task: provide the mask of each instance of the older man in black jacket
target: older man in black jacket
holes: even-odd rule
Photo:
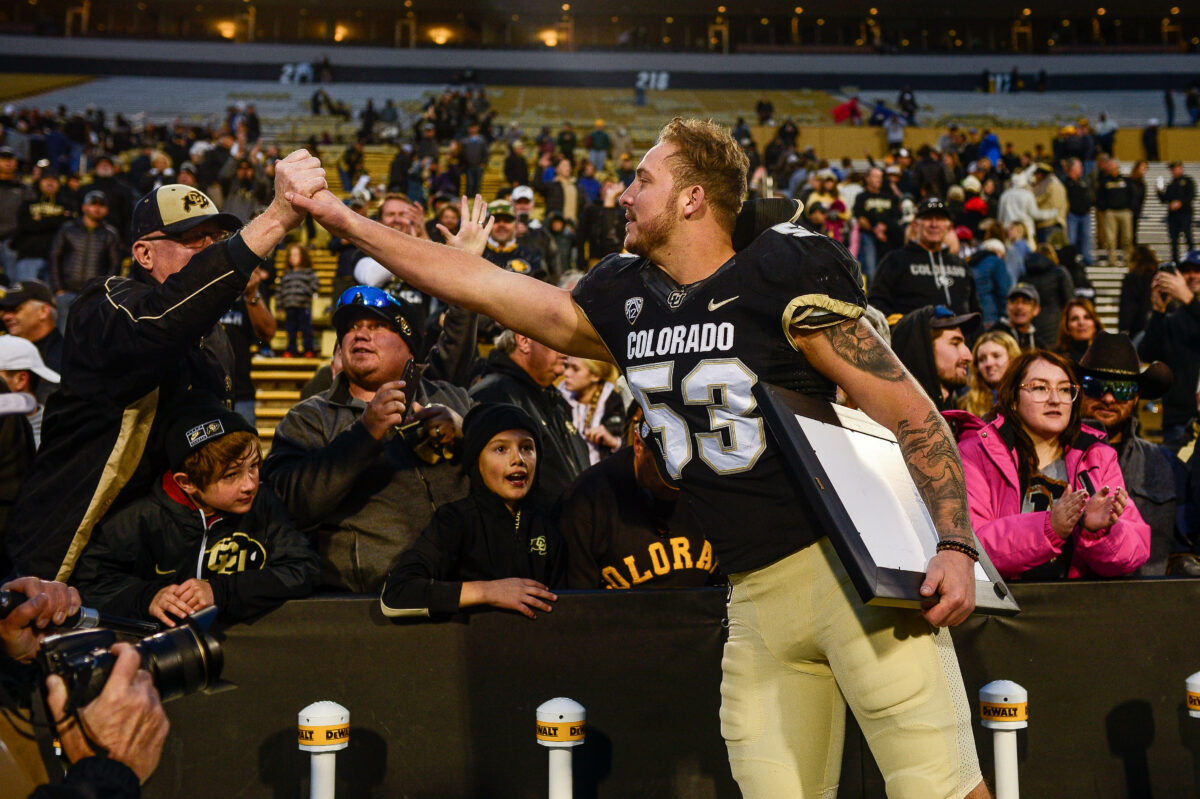
[[[199,190],[176,184],[161,187],[142,198],[134,209],[132,278],[111,277],[91,282],[76,301],[67,330],[60,389],[49,399],[44,422],[42,446],[4,534],[8,553],[22,573],[67,580],[95,526],[108,512],[144,495],[165,469],[158,416],[190,387],[206,391],[227,402],[232,400],[232,351],[217,322],[241,294],[254,270],[304,218],[283,198],[286,192],[310,195],[327,186],[319,160],[301,149],[276,164],[276,198],[266,211],[237,233],[241,220],[218,212],[213,202]]]

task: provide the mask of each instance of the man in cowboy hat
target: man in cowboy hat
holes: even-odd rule
[[[1099,332],[1080,361],[1077,370],[1081,385],[1083,418],[1107,433],[1106,441],[1117,450],[1119,464],[1129,493],[1141,514],[1151,528],[1151,555],[1136,573],[1145,576],[1161,576],[1167,573],[1169,556],[1188,549],[1184,538],[1176,528],[1176,470],[1183,467],[1166,449],[1139,436],[1136,410],[1139,398],[1154,399],[1161,397],[1173,382],[1172,370],[1165,364],[1157,360],[1143,370],[1131,340],[1126,334]]]

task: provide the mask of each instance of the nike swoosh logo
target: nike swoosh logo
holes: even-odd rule
[[[161,575],[170,575],[176,573],[177,569],[171,569],[164,571],[160,570],[157,564],[155,564],[155,570],[156,574]]]
[[[739,298],[740,294],[734,296],[720,302],[715,302],[710,299],[707,307],[710,312],[714,311],[727,304],[730,303]]]

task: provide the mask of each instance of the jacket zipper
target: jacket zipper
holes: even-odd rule
[[[201,546],[197,557],[196,572],[196,579],[202,579],[202,571],[204,555],[207,547],[207,534],[210,528],[203,511],[197,508],[197,512],[200,514],[203,532]]]

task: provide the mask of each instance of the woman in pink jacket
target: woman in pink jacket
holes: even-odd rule
[[[972,525],[983,547],[1004,578],[1035,580],[1119,576],[1132,572],[1148,558],[1150,531],[1126,491],[1115,450],[1100,441],[1100,432],[1081,426],[1079,392],[1068,361],[1053,352],[1039,350],[1023,353],[1012,363],[998,392],[998,417],[989,424],[959,425],[959,438]]]

